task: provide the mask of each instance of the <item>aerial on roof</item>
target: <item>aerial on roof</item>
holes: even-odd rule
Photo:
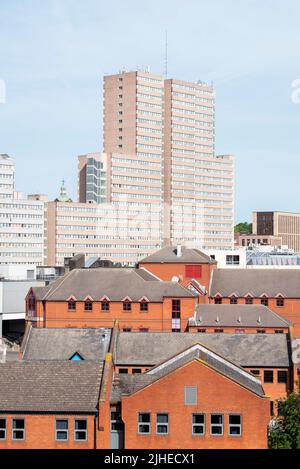
[[[23,359],[26,360],[70,360],[76,353],[84,360],[90,360],[100,362],[104,360],[109,347],[111,335],[111,330],[102,328],[31,328],[24,348]]]
[[[120,332],[117,337],[114,347],[114,361],[116,365],[123,366],[154,366],[163,361],[166,360],[193,345],[199,343],[205,346],[226,358],[244,367],[261,367],[265,366],[282,367],[286,367],[290,366],[291,360],[291,354],[287,336],[286,334],[231,334],[227,333],[221,334],[190,333],[148,332],[147,334],[126,332]]]
[[[123,268],[97,268],[95,269],[75,269],[53,282],[48,287],[38,288],[36,287],[32,289],[37,299],[41,300],[56,301],[66,301],[71,298],[80,301],[90,298],[95,301],[99,301],[104,297],[111,301],[123,301],[124,297],[136,302],[145,297],[150,301],[157,302],[161,302],[164,297],[195,297],[197,295],[178,283],[162,281],[143,269]]]
[[[123,378],[124,375],[118,375],[117,380],[115,380],[111,400],[115,402],[123,395],[129,395],[134,393],[169,374],[194,360],[200,360],[202,365],[208,366],[229,379],[262,397],[265,395],[260,380],[256,378],[244,369],[201,344],[194,344],[187,349],[168,359],[146,373],[141,375],[136,374]]]
[[[209,256],[200,251],[196,249],[190,249],[183,246],[179,247],[173,246],[166,246],[153,254],[139,261],[139,264],[148,263],[187,263],[216,264],[216,261]]]
[[[272,311],[267,307],[263,305],[233,305],[229,304],[219,305],[210,304],[208,305],[197,305],[194,317],[189,320],[189,325],[193,326],[212,327],[229,326],[244,327],[242,326],[251,327],[288,327],[292,324],[287,320]]]
[[[23,412],[27,411],[64,413],[65,412],[77,412],[96,413],[102,375],[102,365],[93,362],[81,361],[82,362],[62,361],[43,361],[37,362],[20,361],[0,364],[0,411],[13,412]]]
[[[243,297],[249,294],[255,297],[259,297],[265,294],[273,298],[280,294],[285,297],[294,298],[299,297],[300,274],[300,270],[296,269],[214,269],[212,276],[211,285],[209,294],[211,298],[219,294],[224,297],[234,294],[239,297]]]

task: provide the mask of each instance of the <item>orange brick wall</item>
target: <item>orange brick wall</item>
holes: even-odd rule
[[[106,312],[101,311],[101,302],[93,302],[93,311],[84,311],[84,302],[77,302],[76,311],[68,311],[68,302],[46,302],[44,320],[42,322],[43,315],[41,302],[37,302],[37,320],[34,324],[38,327],[113,327],[115,320],[119,320],[119,329],[132,328],[133,331],[139,331],[140,328],[147,328],[151,331],[171,331],[172,327],[172,298],[165,298],[162,303],[149,303],[148,312],[140,312],[140,303],[132,303],[132,311],[126,312],[123,311],[123,303],[119,302],[110,302],[110,311]],[[181,298],[181,315],[182,319],[181,324],[182,331],[186,330],[188,318],[193,316],[195,310],[197,298]]]
[[[267,427],[270,418],[269,409],[269,401],[254,394],[214,371],[199,361],[194,361],[131,396],[122,398],[122,416],[126,427],[125,438],[125,448],[129,449],[138,448],[142,449],[165,448],[201,448],[210,449],[225,448],[229,449],[240,448],[267,448]],[[215,437],[209,435],[209,422],[208,418],[211,413],[224,413],[224,435]],[[228,422],[227,417],[229,413],[242,414],[243,432],[241,437],[228,436]],[[192,413],[206,413],[206,436],[192,436]],[[155,416],[157,412],[169,413],[169,435],[160,435],[155,434]],[[137,430],[138,412],[151,412],[151,435],[139,435]],[[194,406],[188,406],[184,404],[184,385],[198,386],[198,404]]]
[[[0,449],[94,449],[94,416],[74,415],[64,415],[32,414],[4,415],[0,414],[0,418],[6,418],[7,422],[7,433],[5,441],[0,440]],[[64,442],[59,442],[55,440],[55,419],[68,419],[69,423],[69,428],[68,441]],[[75,419],[82,419],[80,418],[88,420],[88,433],[86,442],[80,442],[74,441],[74,433]],[[12,441],[12,418],[25,418],[25,440],[21,441]]]

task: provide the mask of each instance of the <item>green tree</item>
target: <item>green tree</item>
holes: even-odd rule
[[[248,234],[252,233],[252,223],[245,222],[241,222],[237,224],[234,229],[235,232],[246,232]]]
[[[285,400],[278,400],[278,417],[271,423],[269,430],[269,447],[272,449],[300,449],[300,396],[299,391],[291,393]]]

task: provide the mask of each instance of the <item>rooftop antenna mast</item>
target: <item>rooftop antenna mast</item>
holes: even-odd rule
[[[166,79],[168,75],[168,33],[166,29],[165,34],[165,49],[164,66],[164,75]]]

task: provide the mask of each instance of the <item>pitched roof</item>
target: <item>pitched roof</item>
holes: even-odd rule
[[[116,401],[120,396],[125,394],[130,395],[160,379],[194,360],[201,361],[201,363],[209,367],[247,389],[262,397],[265,395],[260,380],[255,377],[237,365],[229,361],[215,352],[200,344],[195,344],[182,352],[171,358],[149,371],[144,375],[131,375],[136,378],[129,378],[121,376],[113,386],[113,394],[111,399]]]
[[[79,353],[84,360],[90,360],[99,362],[104,360],[106,354],[109,346],[111,334],[111,330],[102,328],[32,328],[29,335],[25,348],[23,358],[25,360],[69,360],[75,353]]]
[[[287,320],[272,311],[267,307],[263,305],[230,305],[224,304],[218,305],[211,304],[207,305],[197,305],[196,309],[195,316],[188,321],[191,326],[214,327],[228,326],[241,327],[276,327],[280,328],[285,327],[285,328],[292,324]]]
[[[259,297],[265,293],[270,297],[274,297],[280,293],[286,297],[294,298],[299,297],[300,274],[300,270],[296,269],[215,269],[212,275],[211,285],[209,294],[212,297],[219,293],[225,298],[234,293],[239,297],[242,297],[250,293],[255,297]]]
[[[173,356],[195,344],[200,343],[226,358],[244,367],[261,367],[265,366],[282,367],[289,367],[291,362],[290,349],[288,342],[287,334],[218,334],[151,332],[146,334],[126,332],[120,332],[117,337],[114,349],[114,360],[117,365],[129,366],[136,365],[153,366]]]
[[[22,412],[30,411],[43,412],[80,412],[95,413],[97,410],[98,399],[102,374],[102,365],[91,362],[84,361],[78,362],[49,362],[45,361],[33,362],[20,361],[0,364],[0,411],[15,412],[19,411]]]
[[[74,296],[79,301],[84,301],[87,297],[91,297],[94,301],[99,301],[104,295],[112,301],[121,301],[126,297],[130,297],[132,301],[139,301],[141,297],[146,296],[150,301],[157,302],[162,301],[164,297],[194,297],[197,295],[178,283],[161,281],[159,279],[142,269],[124,268],[98,268],[94,269],[75,269],[52,283],[45,289],[34,288],[33,290],[38,299],[53,301],[65,301]]]
[[[139,261],[139,264],[148,263],[190,263],[194,264],[198,263],[205,264],[214,264],[217,262],[211,258],[211,257],[196,249],[190,249],[183,246],[181,248],[181,256],[177,255],[177,246],[166,246],[153,254]]]

